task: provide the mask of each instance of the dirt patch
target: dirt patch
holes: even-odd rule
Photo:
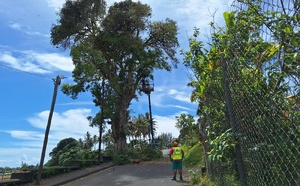
[[[9,174],[10,175],[6,175],[2,176],[1,174],[0,178],[2,179],[3,177],[3,180],[7,180],[10,179],[11,175]]]

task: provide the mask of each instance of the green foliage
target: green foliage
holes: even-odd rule
[[[53,166],[58,166],[58,165],[62,166],[67,165],[70,163],[71,159],[75,159],[77,158],[77,154],[81,149],[82,148],[79,143],[78,141],[73,138],[68,138],[61,140],[53,150],[49,154],[51,158],[45,165],[50,167]]]
[[[184,144],[190,146],[196,145],[198,142],[200,137],[199,132],[198,126],[195,122],[194,118],[192,115],[183,113],[179,116],[176,116],[177,121],[176,124],[176,128],[180,130],[180,133],[178,137],[178,141],[179,139],[183,145]]]
[[[184,150],[185,154],[185,156],[183,160],[183,165],[188,168],[195,167],[199,167],[204,165],[204,157],[201,143],[199,143],[197,144],[191,148],[188,147],[184,145],[182,148]]]
[[[163,133],[158,136],[159,142],[158,140],[159,146],[161,149],[166,148],[172,147],[171,143],[175,140],[173,136],[172,137],[172,133]]]
[[[192,185],[196,185],[199,184],[202,179],[202,174],[200,169],[193,170],[191,169],[189,170],[188,171],[189,175],[191,178],[191,183]]]
[[[126,130],[126,134],[129,138],[130,142],[132,146],[139,144],[141,146],[143,146],[145,142],[147,137],[149,137],[151,132],[150,129],[149,122],[150,118],[149,113],[146,112],[145,115],[141,114],[138,114],[137,118],[136,116],[130,117],[130,119],[127,125]],[[156,121],[152,121],[153,129],[155,132],[156,125]]]
[[[102,142],[105,144],[106,148],[109,148],[113,146],[113,143],[114,139],[113,141],[112,131],[110,128],[102,137]]]
[[[72,138],[67,138],[62,140],[58,143],[57,147],[54,148],[50,154],[51,158],[45,165],[46,167],[61,166],[77,166],[84,167],[92,165],[94,165],[96,161],[98,155],[97,151],[92,151],[91,148],[87,149],[86,146],[83,145],[76,140]],[[86,136],[85,143],[90,143],[91,139],[91,138]]]
[[[22,161],[20,169],[23,171],[27,171],[28,169],[28,164],[23,162]]]
[[[103,0],[101,4],[98,0],[93,0],[77,1],[67,0],[63,6],[59,13],[60,19],[60,25],[54,25],[51,29],[51,42],[55,45],[59,45],[65,49],[69,47],[79,40],[83,39],[84,37],[83,31],[82,27],[92,28],[90,27],[95,27],[98,22],[98,19],[102,17],[105,12],[106,4]],[[68,36],[73,35],[73,38]]]
[[[189,154],[187,154],[188,152],[191,148],[190,146],[186,145],[182,145],[181,147],[184,151],[185,152],[185,156]],[[175,141],[177,141],[176,139]],[[173,147],[173,144],[172,145]]]
[[[59,166],[55,166],[51,167],[44,167],[42,173],[41,178],[44,179],[49,178],[54,176],[59,175],[73,171],[78,169],[79,168],[74,168],[66,167],[68,168],[63,168]],[[33,176],[33,179],[36,180],[37,178],[37,176],[38,172],[36,171]]]
[[[162,152],[161,150],[155,150],[154,146],[150,144],[140,149],[138,148],[137,150],[136,148],[132,149],[128,149],[124,150],[121,152],[117,152],[117,154],[114,150],[112,155],[113,159],[113,162],[119,165],[129,164],[133,162],[132,161],[137,159],[140,161],[150,161],[159,159],[163,157]]]
[[[148,145],[141,150],[141,160],[144,161],[150,161],[159,159],[163,157],[162,152],[161,150],[155,150],[154,146],[150,144],[151,145]]]
[[[258,184],[254,180],[259,177],[260,183],[282,185],[298,183],[296,172],[298,159],[299,133],[298,125],[299,117],[294,107],[299,103],[299,98],[293,96],[294,103],[287,99],[287,95],[295,92],[299,95],[299,42],[300,34],[298,30],[299,17],[297,13],[289,14],[283,4],[263,6],[264,1],[238,1],[247,6],[239,11],[227,12],[223,14],[226,25],[224,29],[211,22],[212,32],[209,47],[204,47],[203,41],[198,41],[199,29],[195,29],[194,37],[189,39],[190,50],[182,53],[184,57],[184,64],[193,71],[195,77],[189,85],[193,87],[192,100],[199,103],[198,112],[200,119],[200,128],[201,136],[210,165],[215,166],[216,170],[230,169],[220,175],[220,182],[227,181],[234,185],[236,166],[236,157],[242,152],[249,184]],[[299,3],[288,1],[295,12],[299,9]],[[284,11],[274,11],[274,6],[280,7]],[[230,130],[233,125],[235,134]],[[235,147],[242,147],[240,151]]]
[[[52,26],[51,33],[51,41],[53,45],[61,47],[64,49],[71,49],[71,54],[74,65],[73,76],[75,85],[62,85],[63,92],[75,100],[80,92],[90,92],[95,99],[93,100],[96,106],[103,105],[100,103],[105,103],[104,112],[106,117],[111,119],[114,141],[117,145],[119,150],[126,148],[125,144],[126,140],[126,126],[128,121],[127,114],[130,103],[136,96],[140,84],[143,79],[153,79],[153,72],[156,70],[162,70],[171,71],[179,62],[176,56],[176,50],[179,45],[177,37],[178,31],[177,25],[175,21],[167,18],[163,21],[150,22],[151,8],[146,4],[129,0],[114,3],[108,10],[108,14],[104,11],[106,7],[103,1],[88,0],[84,1],[77,0],[73,1],[68,0],[63,6],[59,13],[60,18],[57,23]],[[103,91],[100,84],[103,80],[108,87]],[[102,91],[106,95],[103,100],[98,92]]]
[[[132,155],[133,151],[132,153],[133,150],[122,150],[124,151],[114,152],[114,153],[112,157],[113,159],[113,163],[117,164],[118,165],[123,165],[131,163],[132,157],[129,155]]]
[[[74,147],[69,149],[68,149],[61,153],[58,158],[59,163],[57,164],[60,166],[71,166],[73,161],[79,159],[79,152],[82,150],[81,147]]]
[[[218,136],[213,139],[211,139],[209,143],[212,150],[209,152],[207,153],[209,154],[208,159],[210,161],[221,163],[227,163],[227,162],[232,160],[234,154],[235,146],[237,143],[237,142],[234,138],[234,136],[230,129],[229,129],[223,133],[219,136]],[[210,134],[209,128],[207,128],[208,132],[208,136],[210,136],[209,132]]]
[[[56,166],[49,168],[44,168],[42,172],[42,178],[49,178],[54,176],[65,172],[65,170],[62,171],[59,167],[54,167]]]
[[[218,180],[214,179],[207,174],[202,174],[200,170],[198,169],[194,170],[189,170],[189,174],[191,178],[191,181],[192,185],[201,186],[211,186],[226,185],[235,186],[239,186],[240,184],[236,182],[237,181],[231,178],[226,178],[226,184],[222,183],[219,183]]]
[[[93,147],[94,143],[93,139],[90,133],[88,132],[87,132],[84,137],[84,149],[89,149],[89,150]]]
[[[202,175],[200,179],[199,180],[200,175],[198,175],[198,180],[196,177],[196,181],[198,182],[197,186],[217,186],[217,184],[212,181],[207,174],[203,176]]]

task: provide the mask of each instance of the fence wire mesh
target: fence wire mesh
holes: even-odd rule
[[[300,54],[299,50],[300,42],[300,2],[296,0],[237,0],[231,5],[231,10],[226,17],[226,31],[216,40],[214,46],[221,54],[219,58],[215,56],[215,60],[220,60],[220,70],[214,70],[210,83],[206,86],[204,98],[199,106],[201,135],[205,153],[206,164],[209,176],[215,180],[219,185],[251,185],[255,186],[266,185],[300,185],[300,112],[299,108],[300,102],[299,84],[300,74]]]

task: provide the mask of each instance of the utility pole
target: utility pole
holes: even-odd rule
[[[152,137],[151,144],[155,143],[154,142],[154,133],[153,124],[152,113],[151,104],[150,95],[151,91],[147,93],[148,97],[149,106],[149,110],[150,114],[149,112],[150,116],[150,125],[151,139]]]
[[[149,108],[150,120],[149,119],[150,125],[150,131],[151,137],[150,144],[153,144],[154,142],[154,135],[153,122],[152,117],[151,102],[150,95],[153,90],[154,92],[154,84],[151,85],[148,81],[149,80],[143,79],[141,81],[142,85],[143,86],[139,89],[143,92],[148,95]]]
[[[57,95],[57,91],[59,84],[60,86],[61,80],[65,77],[62,75],[58,76],[57,75],[56,79],[52,79],[54,80],[54,90],[51,107],[49,114],[48,121],[45,133],[44,141],[42,151],[41,156],[38,173],[37,179],[36,183],[39,184],[41,184],[40,183],[42,172],[44,161],[46,150],[47,145],[48,141],[48,137],[50,129],[53,113],[56,100]]]
[[[104,117],[104,106],[105,102],[104,104],[106,98],[105,95],[105,82],[106,81],[102,80],[101,89],[102,93],[101,91],[101,114],[100,112],[101,117],[99,129],[99,142],[98,159],[99,163],[101,163],[101,151],[102,135],[103,131]]]

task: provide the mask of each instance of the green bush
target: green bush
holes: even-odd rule
[[[59,174],[60,171],[58,171],[59,169],[58,168],[60,167],[53,167],[49,168],[43,169],[42,174],[42,178],[48,178],[56,175]]]
[[[212,181],[209,177],[210,176],[204,175],[205,176],[199,175],[198,177],[200,178],[198,184],[197,182],[198,186],[217,186],[217,184]]]
[[[130,151],[132,150],[123,150],[123,151],[116,153],[114,153],[112,157],[113,161],[113,163],[120,165],[130,164],[129,163],[131,162],[131,158],[130,156],[131,152]]]
[[[52,166],[54,167],[44,167],[42,173],[41,178],[43,179],[52,177],[56,175],[60,175],[61,174],[70,172],[74,170],[74,168],[65,168],[57,166]],[[38,179],[37,178],[38,171],[35,171],[33,177],[34,180]]]
[[[141,161],[148,161],[155,160],[159,159],[163,157],[162,152],[161,150],[154,150],[156,149],[152,146],[154,145],[148,145],[141,149],[127,149],[121,152],[115,153],[112,155],[113,161],[115,164],[122,165],[132,163],[132,161],[138,159]]]
[[[143,161],[149,161],[159,159],[163,157],[162,151],[160,150],[155,150],[155,149],[152,144],[148,145],[144,148],[141,151],[141,158],[139,158]]]
[[[79,153],[79,157],[78,161],[80,162],[79,165],[81,167],[86,167],[94,165],[98,163],[97,160],[98,162],[98,153],[97,151],[93,151],[88,149],[84,150],[83,150]]]
[[[202,176],[201,169],[197,169],[193,170],[188,170],[189,176],[190,176],[192,185],[196,185],[200,183],[202,178]]]
[[[105,151],[103,151],[103,155],[108,156],[109,156],[113,157],[115,153],[114,146],[112,145],[108,145],[105,149]]]

